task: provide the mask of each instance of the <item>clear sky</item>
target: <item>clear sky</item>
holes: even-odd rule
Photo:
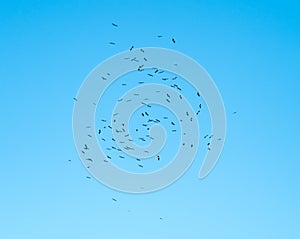
[[[300,4],[296,1],[216,1],[95,1],[37,1],[13,1],[0,1],[0,126],[1,157],[0,178],[0,238],[12,239],[63,238],[81,239],[116,238],[195,238],[266,239],[299,238],[300,202],[299,181],[300,159],[298,151],[300,127],[299,97],[300,85],[299,69],[300,49]],[[209,176],[202,181],[197,178],[203,158],[198,157],[184,176],[167,188],[154,193],[135,195],[114,191],[95,180],[86,178],[89,174],[80,161],[75,148],[72,131],[73,99],[87,74],[98,64],[113,55],[128,49],[133,45],[139,47],[155,46],[175,49],[195,59],[209,72],[222,94],[227,114],[227,138],[219,163]],[[171,38],[176,38],[176,44],[172,43]],[[112,22],[120,26],[114,29]],[[112,40],[117,45],[109,45]]]

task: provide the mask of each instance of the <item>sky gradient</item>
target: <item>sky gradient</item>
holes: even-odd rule
[[[298,151],[300,127],[299,97],[300,21],[300,4],[294,1],[97,1],[0,1],[0,92],[1,124],[0,211],[0,238],[12,239],[59,238],[83,239],[110,238],[195,238],[266,239],[299,238],[300,205],[299,176],[300,164]],[[207,178],[200,181],[197,177],[203,158],[197,158],[184,176],[167,188],[154,193],[135,195],[118,192],[106,187],[95,180],[86,178],[89,174],[80,161],[75,148],[72,131],[73,99],[87,74],[98,64],[113,55],[129,49],[132,45],[139,47],[153,46],[174,49],[193,58],[201,64],[213,78],[223,98],[227,114],[227,136],[224,149],[217,165]],[[117,29],[112,26],[112,22],[119,24]],[[172,43],[171,38],[176,38],[176,44]],[[112,40],[117,45],[109,45]]]

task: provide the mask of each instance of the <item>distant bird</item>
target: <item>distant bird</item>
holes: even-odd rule
[[[77,98],[74,97],[73,99],[74,101],[78,101]]]
[[[175,125],[175,123],[173,122],[170,123],[173,125]]]
[[[91,177],[90,176],[86,176],[87,179],[91,179]]]
[[[156,36],[159,38],[160,38],[164,37],[161,35]]]
[[[118,27],[118,25],[114,23],[111,24],[115,27]]]
[[[149,74],[147,75],[153,77],[153,75],[151,74]]]
[[[236,114],[238,112],[234,111],[233,114]]]
[[[143,165],[139,165],[141,164],[137,165],[142,168],[143,168]]]
[[[157,158],[159,162],[160,159],[160,156],[158,154]]]
[[[135,46],[131,46],[130,51],[132,51],[134,47]]]
[[[197,91],[197,96],[200,97],[200,93],[198,92]]]
[[[88,150],[89,149],[87,145],[85,143],[85,145],[84,149]]]
[[[92,162],[94,161],[90,158],[88,158],[85,160]]]
[[[172,37],[172,42],[175,43],[175,39],[173,38]]]
[[[113,45],[117,44],[114,42],[109,42],[109,44]]]
[[[117,200],[114,198],[111,199],[116,202]]]

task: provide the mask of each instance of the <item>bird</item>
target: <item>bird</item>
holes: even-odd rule
[[[160,159],[160,156],[158,154],[157,158],[159,162]]]
[[[161,35],[157,35],[158,38],[162,38],[164,36]]]
[[[109,44],[113,45],[117,44],[114,42],[109,42]]]
[[[118,25],[114,23],[111,24],[115,27],[118,27]]]
[[[111,199],[116,202],[117,200],[114,198]]]
[[[200,97],[200,93],[198,92],[197,91],[197,96]]]
[[[173,38],[172,37],[172,42],[175,43],[175,39]]]
[[[85,160],[93,162],[94,161],[90,158],[88,158]]]
[[[234,111],[233,114],[236,114],[238,112]]]
[[[87,179],[91,179],[91,177],[90,176],[86,176]]]
[[[74,102],[75,101],[78,101],[77,98],[73,97]]]
[[[135,46],[131,46],[130,51],[132,51],[134,47]]]
[[[87,145],[85,143],[85,145],[84,149],[88,150],[89,149]]]

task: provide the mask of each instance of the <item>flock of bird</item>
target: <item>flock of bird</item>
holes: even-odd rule
[[[177,126],[174,120],[170,120],[168,116],[163,116],[160,118],[152,118],[151,109],[151,104],[144,103],[145,109],[139,115],[146,121],[139,127],[135,126],[135,132],[138,133],[142,132],[146,135],[141,135],[137,138],[140,142],[145,144],[150,142],[151,138],[149,131],[152,125],[158,123],[169,121],[170,126],[174,128],[170,131],[173,133],[177,132],[176,126]],[[115,138],[112,137],[108,139],[105,135],[107,130],[113,130],[112,126],[109,124],[107,119],[101,119],[102,127],[98,128],[96,133],[103,142],[110,146],[105,147],[107,153],[107,160],[104,161],[107,162],[113,158],[111,153],[109,156],[109,152],[117,152],[117,158],[122,159],[126,158],[127,154],[123,153],[123,150],[116,145]],[[153,67],[152,72],[147,73],[147,76],[152,78],[155,76],[159,75],[161,80],[165,83],[166,82],[172,82],[168,85],[180,92],[182,92],[182,88],[177,81],[178,77],[177,76],[169,77],[164,77],[164,71]],[[207,150],[211,150],[210,146],[213,135],[206,134],[203,138],[207,141]],[[199,115],[202,109],[202,103],[199,103],[198,108],[195,112],[196,115]],[[82,148],[82,154],[89,150],[89,147],[86,143]],[[141,159],[136,158],[137,164],[138,167],[142,168],[145,166],[141,163]],[[155,160],[162,161],[161,155],[157,154],[155,157]],[[125,60],[137,61],[137,58],[126,58]],[[112,27],[119,28],[118,24],[112,23]],[[137,70],[140,71],[144,71],[142,64]],[[200,92],[195,92],[195,96],[201,97]],[[144,84],[146,81],[138,81],[137,84]],[[175,44],[176,40],[172,37],[171,42]],[[116,42],[109,42],[110,45],[116,45]],[[117,202],[117,198],[112,198],[113,202]],[[131,51],[135,48],[132,46],[128,49]],[[86,176],[87,180],[92,178],[90,176]],[[162,38],[162,35],[157,35],[158,38]],[[126,86],[126,83],[122,83],[121,86]],[[73,97],[74,101],[78,101],[78,99]],[[85,160],[93,161],[92,159],[88,158]],[[148,61],[146,57],[144,57],[144,61]],[[107,79],[102,76],[103,81]],[[88,137],[93,137],[89,133]],[[222,138],[218,138],[217,140],[222,140]],[[233,114],[237,114],[236,110]],[[186,113],[188,117],[189,116],[187,111]],[[144,49],[139,49],[142,51]],[[168,101],[168,97],[166,100]],[[162,218],[159,219],[162,220]]]

